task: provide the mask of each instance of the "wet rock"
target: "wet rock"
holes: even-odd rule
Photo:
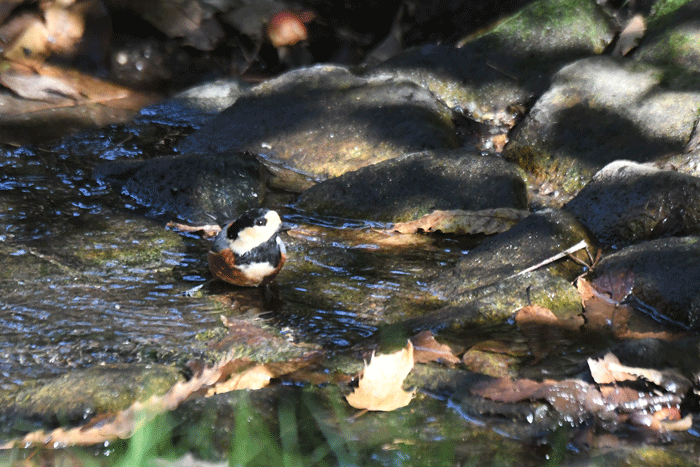
[[[432,277],[431,288],[438,296],[451,302],[451,304],[423,316],[405,321],[399,325],[412,330],[427,329],[461,329],[469,326],[501,323],[522,307],[532,303],[548,308],[559,318],[569,318],[581,313],[580,297],[570,281],[581,272],[581,266],[568,259],[550,264],[525,274],[518,273],[563,251],[584,239],[591,242],[584,227],[569,214],[562,211],[549,210],[533,214],[509,230],[488,239],[465,255],[454,267],[437,277]]]
[[[521,171],[515,166],[499,158],[482,156],[470,150],[454,150],[450,151],[428,151],[409,155],[362,168],[322,182],[305,191],[297,200],[296,207],[319,214],[376,221],[399,222],[416,219],[437,209],[446,210],[454,209],[477,210],[504,207],[522,209],[527,206],[527,194]]]
[[[634,280],[632,292],[632,305],[663,322],[672,322],[691,329],[700,329],[700,237],[689,236],[653,240],[627,247],[603,259],[595,270],[595,277],[608,276],[613,279],[620,275],[625,276],[631,274]]]
[[[525,104],[532,96],[537,95],[545,89],[550,76],[564,64],[583,57],[600,53],[612,40],[615,32],[612,21],[598,4],[584,0],[568,0],[560,2],[538,1],[530,3],[480,36],[468,41],[459,49],[440,45],[428,45],[409,50],[385,62],[372,71],[371,75],[387,75],[403,80],[408,80],[427,88],[453,109],[459,110],[474,119],[496,123],[506,123],[511,121],[509,106],[516,104]]]
[[[233,218],[240,212],[260,204],[264,191],[264,183],[260,164],[254,156],[240,152],[239,153],[193,154],[158,158],[147,161],[107,163],[97,167],[94,174],[95,178],[122,186],[122,192],[129,195],[142,205],[152,208],[155,215],[173,215],[188,222],[199,223],[210,223],[215,219],[221,223]]]
[[[458,331],[484,325],[488,326],[502,323],[511,318],[516,311],[532,303],[548,308],[559,318],[568,319],[577,316],[581,310],[580,296],[569,280],[548,271],[539,270],[515,277],[509,278],[471,290],[466,291],[460,296],[452,300],[453,304],[417,317],[395,324],[401,329],[417,332],[426,329],[436,331],[447,329]]]
[[[692,336],[676,340],[666,340],[654,338],[631,339],[624,341],[610,349],[622,364],[631,367],[651,368],[661,370],[672,368],[678,369],[684,376],[697,383],[700,370],[700,341],[698,336]]]
[[[124,409],[136,401],[145,400],[153,395],[164,394],[176,382],[182,378],[177,368],[163,365],[114,364],[91,367],[83,370],[75,370],[43,385],[22,388],[16,394],[2,394],[3,407],[0,417],[4,422],[12,422],[16,429],[21,429],[20,422],[29,420],[42,421],[45,427],[55,426],[56,421],[63,423],[81,423],[92,414],[113,412]]]
[[[616,60],[609,57],[594,57],[581,60],[565,67],[554,76],[552,86],[538,101],[516,131],[503,153],[506,159],[514,161],[534,176],[535,180],[546,180],[563,193],[564,198],[572,196],[587,183],[598,169],[615,160],[625,159],[637,162],[650,162],[667,154],[682,151],[691,136],[697,117],[697,110],[700,105],[700,92],[670,87],[663,77],[671,70],[635,62]]]
[[[634,55],[634,60],[661,65],[668,67],[668,71],[664,75],[664,80],[670,83],[675,87],[679,86],[690,85],[692,89],[697,89],[697,85],[692,84],[694,80],[687,75],[700,73],[700,6],[697,2],[687,1],[683,2],[658,2],[653,6],[644,40],[639,49]]]
[[[435,281],[433,289],[446,299],[452,300],[463,298],[466,293],[500,281],[567,249],[582,240],[586,240],[591,244],[589,235],[585,228],[568,213],[557,210],[548,210],[532,214],[509,230],[489,238],[480,245],[472,250],[451,270]],[[580,268],[566,261],[559,265],[564,267],[563,272],[570,268],[567,273],[578,272]]]
[[[207,122],[213,118],[220,112],[233,104],[249,87],[234,79],[221,79],[193,87],[170,98],[141,110],[138,116],[134,120],[135,125],[143,125],[158,124],[179,127],[188,127],[199,129]]]
[[[615,161],[598,172],[593,178],[565,208],[590,229],[600,242],[615,244],[623,244],[672,235],[686,235],[700,232],[700,178],[676,172],[657,169],[627,161]]]
[[[191,135],[179,145],[181,152],[240,149],[245,149],[300,172],[319,178],[336,176],[350,170],[419,150],[456,147],[457,141],[451,118],[451,111],[428,91],[412,83],[393,82],[388,79],[367,79],[354,76],[345,68],[329,66],[318,66],[290,72],[255,87],[209,123],[206,128]]]

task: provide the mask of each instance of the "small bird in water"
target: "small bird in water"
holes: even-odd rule
[[[281,225],[281,221],[277,212],[262,208],[255,208],[247,211],[235,220],[225,225],[216,237],[208,255],[209,267],[214,277],[237,286],[252,287],[269,284],[278,274],[286,260],[286,249],[278,235]]]

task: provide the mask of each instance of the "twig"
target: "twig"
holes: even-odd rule
[[[508,280],[513,278],[527,273],[533,271],[569,255],[588,246],[586,241],[583,240],[568,249],[546,259],[545,260],[519,272],[507,277],[507,278],[503,280]]]

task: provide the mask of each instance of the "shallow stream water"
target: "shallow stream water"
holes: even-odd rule
[[[197,349],[190,345],[197,334],[219,326],[223,307],[210,297],[229,295],[238,306],[260,312],[294,341],[315,343],[325,347],[350,347],[371,335],[390,311],[402,313],[410,307],[414,312],[437,307],[427,291],[426,277],[457,260],[464,246],[454,241],[427,242],[417,248],[382,248],[349,232],[369,232],[373,226],[333,219],[317,219],[296,213],[283,205],[289,196],[272,196],[270,201],[297,233],[284,236],[291,257],[274,287],[277,301],[273,309],[264,310],[257,290],[233,289],[211,282],[206,263],[207,240],[166,228],[167,216],[144,208],[92,178],[90,169],[99,162],[116,158],[114,150],[98,139],[92,147],[81,147],[79,156],[65,144],[47,148],[4,148],[0,154],[0,239],[6,266],[1,274],[0,382],[6,389],[30,379],[47,377],[94,364],[156,360],[163,362],[197,356]],[[193,298],[185,293],[202,284],[204,293]],[[131,158],[128,150],[120,150],[119,157]]]
[[[167,228],[168,215],[138,205],[126,196],[93,179],[91,169],[101,161],[140,158],[141,152],[127,143],[129,136],[120,129],[58,144],[24,148],[2,147],[0,151],[0,251],[3,261],[0,277],[0,389],[11,392],[29,384],[38,384],[77,369],[112,363],[160,363],[180,365],[207,354],[201,337],[222,329],[221,316],[260,317],[288,341],[310,344],[337,352],[376,348],[380,324],[418,316],[442,305],[430,292],[430,279],[445,273],[477,240],[424,237],[412,244],[385,244],[375,235],[382,225],[312,217],[287,207],[293,195],[272,192],[265,203],[278,211],[293,230],[283,234],[290,258],[273,286],[274,302],[266,303],[257,289],[235,289],[211,282],[206,263],[208,240]],[[397,414],[366,417],[355,428],[362,444],[361,427],[382,432],[383,423],[406,426],[391,436],[412,436],[400,450],[389,441],[372,457],[377,465],[394,465],[398,458],[426,460],[424,449],[444,443],[462,459],[480,458],[488,465],[499,465],[499,444],[512,451],[519,430],[513,424],[461,417],[459,407],[451,407],[435,393]],[[521,374],[529,378],[556,377],[573,372],[598,344],[563,337],[551,342],[551,357]],[[469,335],[440,335],[459,351],[481,341],[498,340],[512,346],[515,353],[523,351],[523,339],[514,325],[503,325],[470,330]],[[527,451],[527,446],[521,454],[535,465],[544,459]],[[523,438],[537,437],[531,431],[523,432]],[[462,430],[447,435],[450,425]],[[420,427],[434,427],[434,433]]]

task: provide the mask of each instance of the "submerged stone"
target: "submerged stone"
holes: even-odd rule
[[[48,427],[59,421],[63,424],[84,422],[86,418],[93,414],[102,414],[123,410],[136,401],[143,401],[154,395],[165,394],[182,376],[177,368],[171,366],[148,364],[125,364],[98,365],[86,369],[73,371],[42,385],[24,387],[14,394],[2,394],[3,408],[0,412],[0,419],[14,426],[8,426],[4,423],[5,429],[11,428],[22,429],[21,424],[30,420],[41,421]]]

